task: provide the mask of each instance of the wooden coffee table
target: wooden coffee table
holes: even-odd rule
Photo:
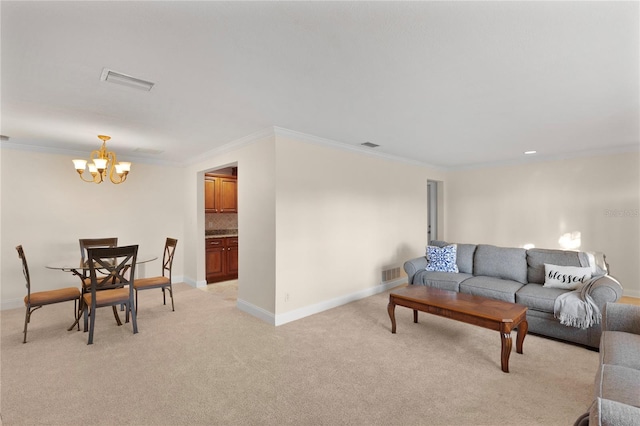
[[[502,371],[509,373],[508,364],[512,346],[511,331],[517,327],[516,352],[523,354],[523,342],[528,329],[528,323],[526,319],[527,308],[523,305],[466,294],[418,285],[410,285],[391,292],[389,296],[388,312],[392,325],[391,333],[396,333],[395,307],[397,305],[413,309],[414,317],[414,323],[418,323],[418,311],[425,312],[449,318],[500,332],[502,345],[501,356],[501,363]]]

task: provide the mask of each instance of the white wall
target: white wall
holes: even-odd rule
[[[234,164],[238,167],[239,293],[238,307],[270,323],[282,324],[382,290],[381,271],[391,267],[402,267],[403,261],[423,254],[426,241],[427,179],[443,180],[443,172],[401,162],[365,155],[310,142],[304,138],[287,137],[282,134],[297,134],[279,129],[248,136],[230,145],[238,147],[210,153],[208,157],[187,168],[185,177],[187,198],[185,240],[195,242],[186,254],[185,274],[194,284],[205,285],[204,219],[202,175],[205,171]]]
[[[23,306],[22,300],[26,293],[25,283],[15,246],[22,244],[28,261],[34,291],[79,284],[79,280],[68,273],[44,268],[46,264],[55,260],[80,259],[78,238],[108,237],[117,236],[121,245],[139,244],[139,254],[153,254],[161,257],[166,237],[171,236],[179,240],[174,266],[174,276],[182,277],[183,253],[181,246],[183,230],[183,211],[181,202],[176,200],[175,195],[181,193],[184,186],[183,175],[179,169],[138,163],[134,162],[126,183],[117,185],[107,182],[98,185],[81,181],[73,167],[70,156],[1,148],[0,190],[2,214],[0,224],[1,236],[0,255],[2,266],[0,275],[2,308]],[[147,276],[160,274],[161,260],[146,264],[144,271]]]
[[[381,285],[381,270],[393,267],[401,267],[406,260],[424,254],[427,231],[427,179],[442,180],[442,172],[419,166],[312,143],[284,135],[276,138],[276,255],[277,271],[276,306],[277,322],[283,322],[377,291]]]
[[[561,248],[558,239],[565,233],[579,231],[581,235],[581,250],[604,252],[611,269],[611,274],[621,281],[626,295],[640,297],[640,172],[638,151],[621,154],[588,157],[450,172],[445,187],[447,203],[446,239],[453,242],[482,243],[504,246],[520,246],[530,243],[539,248]]]

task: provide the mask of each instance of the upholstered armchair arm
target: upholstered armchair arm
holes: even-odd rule
[[[426,256],[422,256],[417,258],[409,260],[404,263],[404,269],[407,274],[408,278],[408,283],[413,285],[413,278],[416,273],[420,270],[424,270],[428,264]]]
[[[623,291],[622,287],[616,279],[608,275],[605,275],[598,278],[592,285],[590,289],[589,294],[602,312],[606,303],[611,302],[615,302],[622,297]]]
[[[616,303],[607,303],[604,310],[602,325],[603,331],[621,331],[640,335],[640,306]]]

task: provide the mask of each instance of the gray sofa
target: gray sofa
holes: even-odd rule
[[[591,425],[606,426],[623,426],[640,425],[640,306],[629,305],[614,303],[607,303],[603,314],[602,333],[600,348],[600,364],[595,379],[595,399],[589,411],[578,419],[575,424],[581,426]]]
[[[457,244],[456,264],[459,272],[447,272],[427,271],[427,257],[423,256],[405,262],[404,269],[407,274],[409,284],[423,285],[522,304],[528,307],[527,316],[529,332],[583,345],[594,348],[599,348],[601,333],[601,324],[584,329],[563,325],[554,316],[554,302],[558,296],[570,290],[543,287],[545,280],[545,263],[564,266],[585,266],[586,253],[561,250],[512,248],[480,244]],[[622,295],[622,288],[618,281],[606,274],[607,267],[602,254],[596,261],[598,268],[596,275],[604,274],[593,283],[589,292],[601,312],[607,302],[616,302]],[[443,247],[451,243],[442,241],[432,241],[430,245]]]

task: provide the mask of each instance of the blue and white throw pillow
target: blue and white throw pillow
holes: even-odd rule
[[[456,262],[457,254],[457,244],[452,244],[444,247],[427,246],[426,255],[428,263],[425,269],[428,271],[453,272],[459,272]]]

